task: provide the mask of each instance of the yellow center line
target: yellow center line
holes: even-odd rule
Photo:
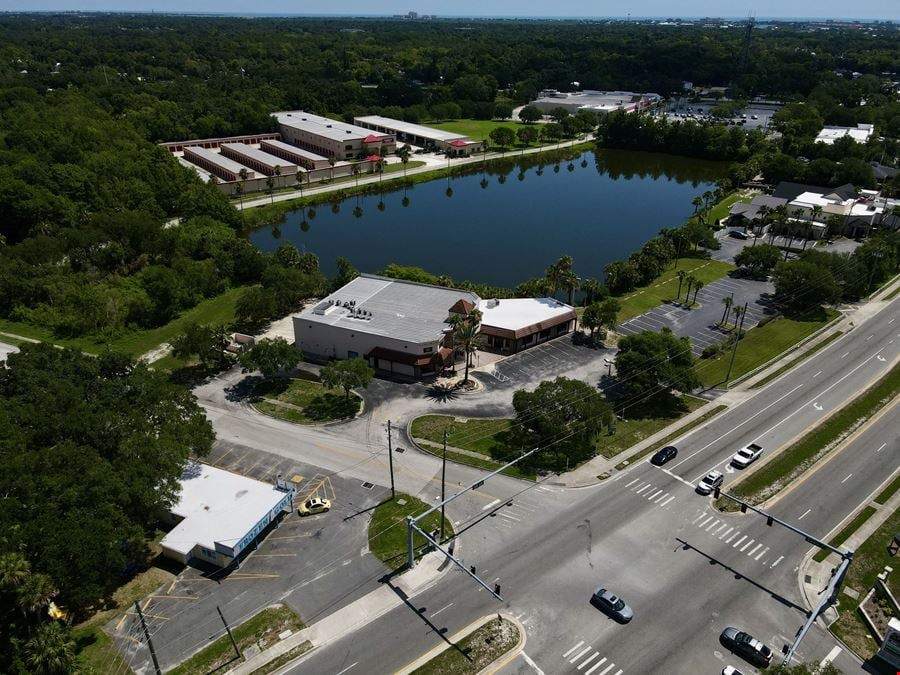
[[[178,577],[175,577],[166,593],[167,595],[171,594],[172,591],[176,585],[178,581]]]
[[[159,596],[155,595],[151,595],[150,598],[159,599],[179,599],[196,600],[199,598],[192,596],[185,596],[167,595]]]

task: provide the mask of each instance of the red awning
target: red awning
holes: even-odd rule
[[[364,144],[365,143],[374,143],[379,142],[383,139],[382,138],[381,136],[374,135],[372,134],[373,135],[369,135],[363,139]]]
[[[461,139],[455,139],[457,140],[449,141],[448,145],[459,148],[460,147],[464,147],[474,142],[470,141],[466,141]]]
[[[375,154],[371,155],[369,155],[366,159],[367,161],[374,162],[382,161],[383,157],[379,155]]]

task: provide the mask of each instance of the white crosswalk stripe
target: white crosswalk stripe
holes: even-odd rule
[[[579,642],[573,647],[565,653],[563,654],[563,658],[566,659],[567,658],[584,644],[583,640]]]
[[[581,670],[587,666],[590,662],[599,657],[599,652],[595,651],[593,655],[590,656],[577,666],[577,670]]]
[[[606,658],[603,658],[595,664],[589,669],[586,671],[585,675],[590,675],[597,669],[603,665],[607,660]]]
[[[570,659],[570,663],[574,663],[582,657],[593,648],[589,646],[578,653]]]

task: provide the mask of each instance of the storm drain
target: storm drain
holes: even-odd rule
[[[365,489],[370,490],[374,487],[374,484],[370,482],[366,481],[362,483],[362,487]]]

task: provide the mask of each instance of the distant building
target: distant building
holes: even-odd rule
[[[255,171],[267,176],[280,175],[287,175],[296,173],[298,168],[296,164],[290,163],[281,158],[264,151],[242,143],[223,143],[220,149],[221,155],[251,168]]]
[[[623,110],[627,112],[633,112],[647,109],[661,101],[661,96],[653,93],[644,94],[624,91],[605,91],[587,90],[576,92],[560,92],[554,89],[548,89],[540,92],[539,96],[530,104],[547,113],[556,108],[563,108],[573,115],[580,110],[589,110],[599,115],[603,115],[616,110]]]
[[[407,143],[427,149],[440,149],[454,156],[466,156],[483,150],[483,141],[474,141],[461,134],[376,115],[354,117],[354,123],[363,128],[394,135],[398,143]]]
[[[365,128],[302,111],[283,111],[273,113],[279,124],[282,140],[326,158],[332,158],[338,161],[353,160],[376,154],[382,156],[395,152],[397,143],[392,133],[378,133]]]
[[[293,490],[265,483],[197,462],[189,462],[180,480],[181,487],[178,500],[169,513],[174,526],[159,542],[165,555],[185,564],[195,559],[220,567],[227,567],[272,524],[293,508]]]
[[[829,218],[837,216],[841,219],[841,231],[836,233],[854,237],[865,235],[875,229],[897,229],[900,225],[900,219],[893,212],[900,202],[883,196],[880,192],[874,190],[858,189],[850,184],[829,188],[786,182],[782,182],[775,189],[772,196],[787,199],[786,209],[790,219],[812,223],[814,239],[824,235]],[[819,214],[814,218],[814,210]]]
[[[198,166],[222,180],[230,182],[240,180],[240,171],[245,171],[248,179],[257,178],[256,172],[233,160],[223,156],[218,153],[200,146],[189,146],[184,148],[183,153],[184,159]]]
[[[553,298],[511,298],[482,300],[479,306],[482,316],[480,333],[485,337],[485,346],[504,354],[517,352],[567,333],[574,329],[577,316],[574,308]]]
[[[859,124],[855,127],[829,126],[825,126],[815,138],[815,142],[831,145],[837,140],[841,138],[848,137],[859,143],[866,143],[872,136],[874,132],[874,124]]]

